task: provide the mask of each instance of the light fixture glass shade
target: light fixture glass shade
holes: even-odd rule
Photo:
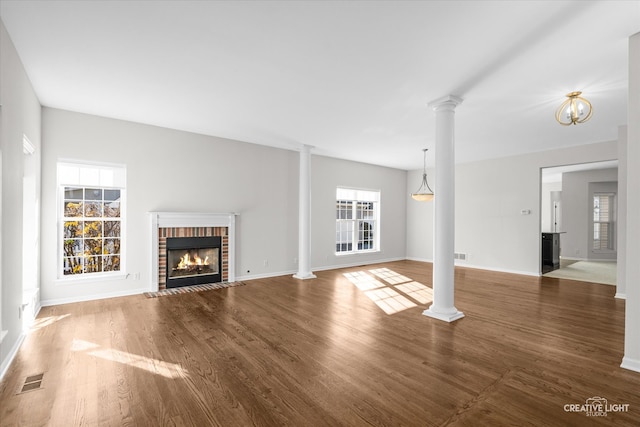
[[[433,193],[414,193],[411,195],[414,200],[426,202],[427,201],[431,201],[435,198]]]
[[[562,125],[567,126],[573,124],[573,125],[585,122],[591,118],[592,114],[592,106],[589,101],[580,96],[583,92],[577,91],[576,92],[572,92],[566,95],[568,99],[565,100],[560,106],[556,112],[556,120]]]
[[[420,186],[417,191],[411,194],[412,198],[417,201],[432,201],[434,198],[434,194],[433,190],[429,186],[427,181],[426,166],[426,153],[429,149],[423,149],[424,155],[424,162],[423,171],[422,182]]]

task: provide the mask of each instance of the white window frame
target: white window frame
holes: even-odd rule
[[[370,190],[341,187],[337,187],[336,192],[336,228],[335,253],[337,256],[376,252],[380,252],[380,231],[381,227],[380,220],[380,190]],[[373,223],[373,247],[369,248],[358,248],[360,227],[360,223]],[[373,207],[373,218],[357,218],[358,206],[359,203],[372,203]],[[347,202],[346,206],[351,210],[351,218],[339,218],[338,202]],[[351,242],[351,250],[339,250],[339,245],[344,244]],[[344,224],[351,224],[351,228],[345,231]],[[344,233],[350,233],[349,237],[343,240]]]
[[[126,277],[126,165],[66,160],[57,162],[57,222],[58,236],[57,245],[58,281],[70,282],[71,281],[106,280]],[[96,188],[111,190],[115,189],[120,190],[120,269],[116,271],[64,275],[64,211],[65,187]]]
[[[596,253],[609,253],[616,252],[615,225],[616,211],[615,213],[616,203],[616,194],[611,192],[594,192],[592,198],[592,212],[593,234],[591,235],[593,252]],[[596,211],[595,202],[596,197],[597,199],[608,198],[608,209],[607,214],[608,220],[604,221],[600,221],[600,211]],[[606,247],[602,247],[602,239],[595,237],[600,234],[597,229],[599,224],[605,224],[607,227],[607,232]],[[598,242],[597,247],[596,246],[596,242]]]

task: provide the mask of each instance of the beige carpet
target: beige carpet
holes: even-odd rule
[[[616,285],[617,270],[617,262],[613,261],[609,262],[599,262],[579,261],[545,274],[544,277],[549,277],[575,280],[612,285]]]

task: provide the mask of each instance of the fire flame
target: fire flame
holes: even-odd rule
[[[185,253],[185,255],[181,258],[179,263],[176,269],[186,269],[192,266],[208,265],[208,256],[203,260],[198,255],[194,255],[193,261],[189,253]]]

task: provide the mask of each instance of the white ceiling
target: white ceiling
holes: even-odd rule
[[[456,161],[463,162],[617,139],[617,126],[626,124],[628,36],[640,31],[640,1],[96,1],[0,1],[0,14],[42,105],[291,149],[307,144],[316,147],[313,153],[404,169],[422,169],[422,148],[434,148],[435,116],[426,104],[451,93],[465,100],[456,110]],[[555,122],[554,113],[566,93],[579,89],[594,105],[593,119],[583,125],[564,127]],[[433,164],[432,150],[427,163]]]

